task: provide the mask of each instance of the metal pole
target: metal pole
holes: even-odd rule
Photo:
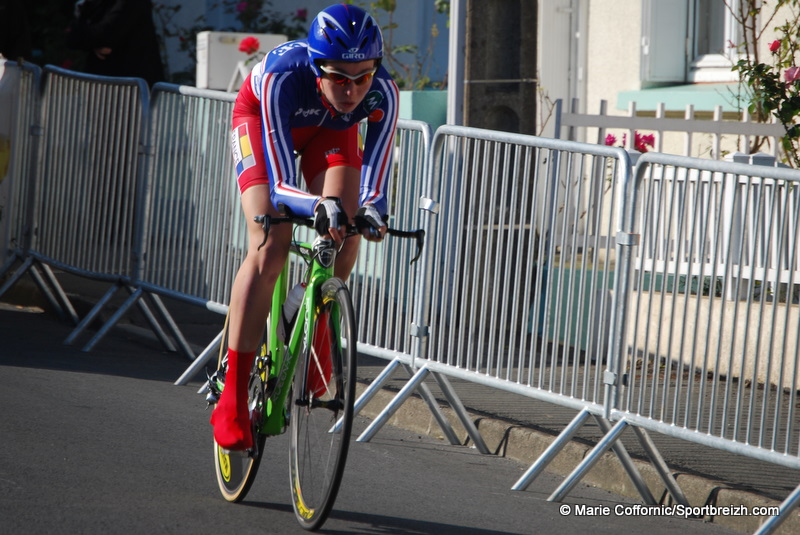
[[[466,23],[466,1],[458,0],[452,0],[450,4],[450,26],[448,64],[447,125],[463,125],[464,77],[465,37]]]

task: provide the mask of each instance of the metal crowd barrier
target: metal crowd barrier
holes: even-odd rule
[[[229,298],[231,282],[244,256],[244,224],[229,146],[230,121],[235,94],[158,83],[153,88],[149,166],[145,202],[143,244],[144,259],[135,279],[150,290],[196,302],[204,306],[216,306],[223,314]]]
[[[433,393],[422,380],[426,376],[419,374],[414,365],[421,349],[426,329],[415,318],[421,317],[424,298],[425,259],[431,246],[428,234],[420,258],[415,264],[409,264],[417,252],[417,245],[411,241],[388,238],[381,243],[363,245],[350,282],[356,308],[359,312],[359,352],[389,360],[389,364],[370,384],[356,401],[355,409],[358,413],[398,371],[403,371],[411,378],[406,387],[381,416],[359,437],[359,441],[368,441],[410,394],[416,392],[421,395],[448,439],[454,444],[458,443],[457,435],[441,409]],[[390,196],[390,226],[405,230],[421,228],[429,232],[429,219],[438,212],[438,204],[429,197],[428,170],[432,134],[429,125],[416,121],[399,120],[398,126],[394,184]],[[444,376],[436,375],[437,379],[450,404],[476,444],[486,452],[482,438]]]
[[[110,78],[81,74],[47,65],[44,70],[40,116],[41,128],[36,128],[35,159],[29,163],[35,188],[26,207],[32,211],[31,239],[26,252],[26,260],[2,291],[29,270],[42,288],[45,282],[38,274],[37,266],[42,268],[58,299],[55,304],[78,322],[74,309],[50,270],[51,266],[86,277],[112,282],[114,287],[101,302],[105,302],[120,287],[124,286],[132,273],[137,255],[136,201],[141,183],[141,156],[148,112],[148,92],[143,80],[128,78]],[[87,317],[67,339],[70,343],[90,321]]]
[[[462,414],[463,408],[445,377],[458,378],[575,409],[579,414],[513,488],[526,488],[592,415],[604,431],[611,428],[605,416],[606,360],[610,344],[616,229],[622,187],[629,181],[630,163],[627,153],[621,149],[446,125],[436,131],[431,156],[427,203],[438,208],[429,219],[424,276],[415,294],[424,300],[413,320],[422,342],[413,362],[415,375],[358,439],[369,440],[428,375],[433,375],[479,450],[488,451],[478,432]],[[656,503],[622,443],[613,448],[647,502]],[[660,466],[665,466],[657,451],[649,449],[652,460]],[[670,488],[676,488],[667,469],[662,474]]]
[[[30,247],[33,234],[33,204],[35,164],[38,141],[41,135],[41,127],[39,122],[41,69],[35,65],[6,61],[3,66],[5,70],[3,78],[5,89],[3,95],[5,108],[10,112],[11,131],[7,147],[0,148],[7,153],[7,175],[3,184],[2,214],[0,218],[0,244],[4,265],[0,270],[0,274],[6,273],[19,262],[26,266],[26,253]],[[30,272],[56,310],[60,310],[58,302],[38,269],[31,267]],[[18,275],[10,279],[0,289],[0,295],[13,285],[29,268],[18,270]]]
[[[147,187],[143,197],[143,261],[135,277],[138,288],[152,299],[159,295],[176,298],[225,315],[232,281],[246,251],[245,224],[240,205],[229,145],[230,121],[235,95],[217,91],[202,90],[190,87],[159,83],[153,87],[153,98]],[[178,338],[186,354],[200,365],[213,355],[223,337],[220,332],[197,358],[182,338]]]
[[[626,344],[614,372],[616,379],[610,417],[619,431],[630,425],[795,469],[800,468],[800,431],[797,420],[798,366],[798,309],[800,274],[797,261],[800,242],[800,170],[741,164],[648,153],[639,160],[629,206],[623,225],[624,232],[640,235],[639,245],[619,263],[619,269],[630,273],[630,291],[618,316],[627,320],[619,329]],[[781,514],[764,524],[758,533],[771,533],[800,501],[800,486],[781,505]]]

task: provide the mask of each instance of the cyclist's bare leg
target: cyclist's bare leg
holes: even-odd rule
[[[259,245],[263,242],[264,234],[260,224],[254,221],[254,216],[266,214],[273,216],[280,215],[270,201],[268,184],[249,187],[241,196],[243,210],[247,225],[248,239],[248,252],[234,280],[229,307],[229,347],[241,351],[255,351],[261,339],[264,324],[269,313],[272,291],[276,280],[285,264],[291,238],[291,225],[276,225],[271,227],[266,244],[259,250]]]
[[[291,227],[287,225],[271,227],[267,243],[259,250],[264,235],[260,225],[253,220],[256,215],[279,215],[270,202],[269,185],[257,185],[249,188],[242,193],[241,200],[248,230],[248,249],[246,257],[239,269],[233,285],[229,307],[228,344],[228,373],[223,393],[211,418],[215,438],[220,446],[230,449],[248,449],[252,447],[247,400],[247,385],[250,371],[269,311],[274,284],[285,262],[291,237]]]
[[[358,208],[358,199],[360,184],[360,169],[347,166],[334,166],[316,176],[309,185],[310,193],[327,197],[337,197],[341,199],[342,205],[351,222]],[[358,235],[347,239],[337,257],[334,275],[346,281],[356,262],[360,240]]]

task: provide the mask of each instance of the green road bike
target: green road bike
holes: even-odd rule
[[[289,251],[303,260],[306,266],[303,280],[305,291],[291,332],[285,335],[285,341],[279,336],[280,320],[267,322],[263,341],[257,353],[249,378],[248,401],[254,437],[254,449],[244,452],[229,452],[214,442],[214,464],[219,488],[226,501],[240,502],[252,486],[264,451],[267,438],[291,430],[290,467],[290,483],[293,506],[297,520],[306,530],[316,530],[324,523],[333,506],[345,466],[353,421],[356,374],[356,321],[349,289],[341,279],[334,277],[333,270],[337,248],[332,240],[317,237],[312,244],[293,240]],[[283,304],[287,297],[291,263],[287,260],[273,291],[270,318],[281,318]],[[221,351],[218,369],[209,379],[208,403],[215,404],[223,388],[227,362]],[[254,219],[263,226],[265,244],[271,225],[285,223],[313,227],[313,220],[294,216],[275,217],[258,216]],[[417,260],[424,242],[424,232],[389,229],[389,235],[417,239]],[[358,232],[351,226],[346,236],[353,236]]]

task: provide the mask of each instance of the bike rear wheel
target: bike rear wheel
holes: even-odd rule
[[[331,278],[322,285],[320,307],[315,316],[315,324],[313,340],[305,333],[292,386],[290,426],[292,430],[291,451],[291,488],[295,513],[300,524],[307,530],[317,530],[326,519],[336,498],[346,461],[352,428],[356,373],[356,334],[355,319],[349,290],[340,279]]]
[[[252,428],[254,436],[254,450],[246,452],[230,452],[220,447],[214,440],[214,457],[215,471],[220,492],[227,501],[234,502],[239,502],[246,496],[254,481],[260,464],[267,435],[259,434],[258,428],[266,407],[265,390],[268,373],[268,364],[266,352],[266,345],[262,344],[252,368],[248,385],[248,404],[251,416]],[[223,373],[227,371],[227,362],[222,362]]]

